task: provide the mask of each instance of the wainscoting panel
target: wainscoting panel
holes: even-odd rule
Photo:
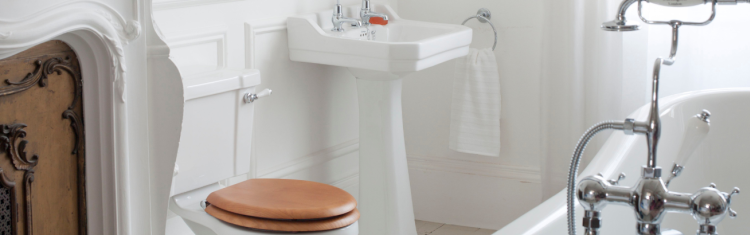
[[[541,184],[541,173],[539,167],[521,166],[516,166],[500,164],[486,163],[468,161],[409,155],[408,159],[409,169],[414,170],[440,172],[448,172],[464,174],[500,178],[511,180],[516,180],[525,183]]]
[[[255,54],[257,50],[256,46],[256,37],[263,34],[270,33],[286,32],[287,27],[286,24],[286,19],[274,19],[276,20],[265,21],[247,22],[244,24],[245,34],[245,56],[246,68],[256,68],[256,61]]]
[[[471,227],[491,229],[499,229],[511,222],[541,202],[541,189],[539,168],[487,164],[453,160],[408,156],[415,216],[419,220],[460,225]]]
[[[203,5],[218,4],[237,1],[242,1],[240,0],[153,0],[153,10],[165,10],[181,8],[199,6]]]
[[[171,50],[169,55],[176,64],[184,77],[205,72],[209,72],[225,68],[227,64],[227,29],[222,27],[216,27],[219,29],[203,30],[196,30],[199,34],[192,34],[184,35],[168,39],[168,44]]]

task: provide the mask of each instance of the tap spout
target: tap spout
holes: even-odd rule
[[[360,27],[362,26],[362,22],[356,19],[345,17],[344,18],[342,7],[342,5],[338,4],[337,4],[333,14],[332,19],[333,26],[332,31],[342,32],[344,31],[343,24],[348,23],[352,25],[353,26]]]
[[[384,19],[385,20],[389,20],[388,17],[388,15],[381,13],[373,12],[370,12],[366,13],[368,19],[372,17],[379,17]]]
[[[382,20],[389,20],[388,15],[385,14],[372,11],[370,0],[363,0],[362,3],[362,8],[360,12],[360,17],[363,25],[369,25],[370,18],[375,17],[379,17],[384,19]]]

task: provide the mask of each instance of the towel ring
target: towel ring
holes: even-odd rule
[[[491,13],[489,9],[485,8],[480,8],[482,9],[479,9],[476,15],[468,18],[461,24],[464,25],[470,20],[475,18],[482,23],[489,23],[493,29],[495,38],[493,47],[493,51],[494,51],[497,45],[498,38],[497,33],[497,31],[494,25],[490,20],[491,18]]]

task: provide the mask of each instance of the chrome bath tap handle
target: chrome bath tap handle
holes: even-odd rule
[[[626,175],[625,173],[621,173],[618,177],[618,179],[612,179],[608,180],[609,183],[613,185],[619,185],[619,182],[622,180],[626,179]]]
[[[735,187],[731,193],[726,196],[726,200],[729,205],[728,211],[729,209],[729,214],[730,218],[736,218],[738,213],[731,208],[732,197],[740,193],[740,189],[737,187]]]
[[[731,193],[724,193],[716,189],[716,185],[712,183],[709,187],[703,188],[691,196],[691,200],[690,211],[694,218],[700,225],[697,235],[718,235],[717,226],[727,215],[731,218],[737,217],[737,213],[733,210],[731,208],[732,197],[740,192],[740,189],[735,187]]]
[[[674,178],[679,177],[688,161],[695,151],[698,146],[704,141],[710,131],[710,119],[711,113],[707,110],[703,110],[702,112],[688,119],[685,125],[686,126],[686,130],[683,136],[681,145],[679,149],[671,171],[671,175],[666,179],[665,183],[668,187]]]

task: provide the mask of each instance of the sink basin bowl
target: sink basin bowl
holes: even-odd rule
[[[315,14],[290,17],[287,22],[290,56],[292,61],[306,62],[395,73],[408,73],[422,70],[433,66],[468,54],[469,46],[472,41],[472,30],[466,26],[424,22],[401,19],[388,5],[375,5],[373,10],[389,15],[389,22],[386,26],[374,25],[368,27],[355,27],[345,26],[346,32],[336,32],[330,31],[333,27],[331,20],[332,10]],[[349,17],[356,18],[350,13],[358,13],[359,6],[348,8]]]

